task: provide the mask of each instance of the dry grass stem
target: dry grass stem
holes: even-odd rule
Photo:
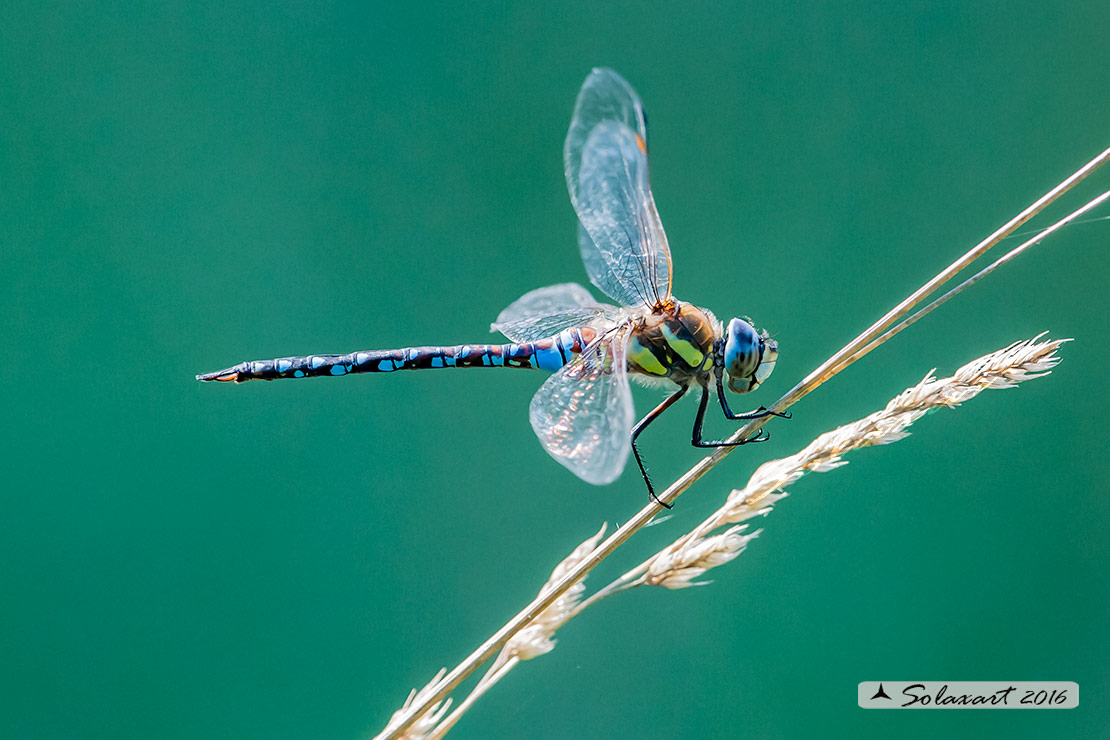
[[[710,569],[725,564],[739,555],[746,547],[748,542],[758,536],[759,530],[750,534],[745,534],[746,525],[736,525],[720,534],[692,539],[682,547],[673,550],[669,548],[661,552],[649,562],[643,583],[647,585],[676,589],[694,586],[708,585],[709,581],[694,581]]]
[[[453,712],[435,726],[434,730],[428,734],[426,740],[440,740],[457,722],[468,709],[519,662],[519,658],[514,657],[487,672],[465,699],[460,703]]]
[[[993,262],[985,268],[906,318],[875,339],[850,358],[849,362],[854,362],[891,338],[898,333],[916,322],[958,294],[1042,240],[1100,205],[1110,198],[1110,191],[1106,191],[1070,214],[1045,229],[1038,231],[1035,235]]]
[[[434,689],[414,698],[409,707],[398,712],[375,740],[397,740],[416,719],[425,715],[431,706],[441,701],[467,677],[500,651],[516,634],[530,625],[534,619],[582,579],[589,572],[656,516],[666,504],[670,504],[696,481],[733,451],[736,447],[721,447],[695,465],[658,496],[658,500],[647,505],[565,573],[563,577],[512,618],[443,678]],[[829,358],[770,407],[776,411],[783,411],[851,364],[863,349],[922,301],[992,247],[1110,159],[1109,147],[927,282],[867,329]],[[752,437],[765,420],[753,420],[729,437],[730,442]]]
[[[441,668],[429,683],[423,688],[418,691],[414,689],[410,694],[401,708],[393,714],[385,731],[390,731],[395,728],[401,733],[397,737],[407,740],[427,740],[447,711],[451,704],[451,699],[437,701],[431,704],[404,728],[397,727],[400,719],[405,717],[412,707],[417,705],[431,693],[441,681],[446,672],[446,668]]]
[[[923,380],[899,394],[881,410],[821,435],[794,455],[765,463],[756,470],[744,488],[731,491],[723,505],[691,531],[586,600],[580,600],[586,586],[579,581],[510,640],[478,684],[447,718],[443,718],[450,700],[415,722],[403,737],[440,740],[474,702],[520,662],[547,653],[555,647],[554,632],[567,621],[601,599],[632,588],[647,586],[678,589],[709,584],[698,579],[710,570],[737,558],[761,530],[747,533],[742,521],[771,512],[774,503],[788,495],[784,489],[808,472],[827,472],[847,464],[842,456],[855,449],[892,443],[908,436],[907,428],[931,410],[956,407],[985,390],[1015,387],[1018,383],[1048,374],[1060,362],[1056,352],[1068,339],[1039,341],[1040,337],[1016,343],[966,364],[949,377],[937,380],[930,371]],[[552,588],[595,548],[606,530],[604,526],[557,565],[539,593]],[[415,700],[411,694],[406,707]],[[725,531],[711,534],[723,526]]]
[[[585,590],[584,577],[559,595],[557,599],[507,642],[498,659],[500,661],[515,657],[521,660],[528,660],[548,652],[554,648],[553,634],[574,612]],[[597,533],[583,542],[568,556],[555,567],[546,583],[540,590],[540,597],[552,589],[577,565],[596,548],[607,527],[603,525]]]
[[[579,581],[560,595],[553,603],[537,615],[532,621],[509,640],[486,673],[474,688],[449,716],[441,722],[427,736],[427,740],[438,740],[450,729],[478,698],[523,660],[529,660],[551,651],[555,647],[554,632],[575,613],[585,589],[584,583]],[[596,548],[607,527],[604,523],[597,533],[580,544],[555,567],[540,591],[541,596],[561,581],[565,574]]]

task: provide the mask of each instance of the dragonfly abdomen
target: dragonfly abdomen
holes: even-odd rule
[[[435,346],[405,348],[401,349],[360,351],[339,355],[314,355],[243,362],[230,368],[196,376],[202,381],[237,382],[384,372],[452,367],[510,367],[554,371],[571,361],[594,339],[596,332],[589,328],[570,328],[553,337],[524,344]]]

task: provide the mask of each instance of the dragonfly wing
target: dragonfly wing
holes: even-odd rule
[[[646,305],[653,308],[670,297],[672,267],[668,243],[649,186],[645,119],[641,101],[633,89],[611,69],[595,69],[585,81],[579,94],[564,149],[565,172],[570,196],[582,228],[579,240],[581,254],[592,283],[609,296],[626,306]]]
[[[583,480],[598,485],[610,483],[622,473],[630,448],[629,437],[634,421],[634,412],[627,374],[626,351],[629,327],[622,325],[605,334],[592,344],[577,358],[550,377],[533,397],[530,406],[530,421],[535,432],[549,454]]]
[[[613,306],[598,303],[586,289],[574,282],[544,287],[528,292],[501,312],[491,327],[491,331],[498,331],[514,342],[531,342],[555,335],[567,328],[589,324],[599,318],[613,319],[620,310]]]

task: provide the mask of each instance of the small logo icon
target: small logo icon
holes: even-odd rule
[[[871,697],[872,700],[879,699],[884,699],[891,700],[890,696],[886,694],[882,682],[880,682],[877,692]]]

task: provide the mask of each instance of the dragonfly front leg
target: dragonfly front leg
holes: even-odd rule
[[[791,418],[790,412],[780,412],[772,411],[763,406],[753,412],[737,413],[733,412],[728,404],[723,385],[723,369],[719,363],[714,368],[716,387],[719,401],[725,417],[731,420],[747,420],[772,416],[787,419]]]
[[[704,418],[708,403],[710,393],[707,386],[703,386],[698,410],[695,419],[692,435],[692,445],[701,448],[712,448],[728,446],[739,446],[749,443],[765,441],[770,438],[761,428],[754,436],[738,441],[707,441],[702,438]],[[758,416],[765,416],[769,414],[762,414],[746,418],[758,418]],[[745,418],[741,415],[732,418]]]
[[[669,509],[674,505],[664,503],[658,499],[636,445],[637,437],[647,426],[686,393],[688,388],[684,386],[666,399],[634,426],[630,436],[632,450],[637,463],[648,490],[650,499]]]

